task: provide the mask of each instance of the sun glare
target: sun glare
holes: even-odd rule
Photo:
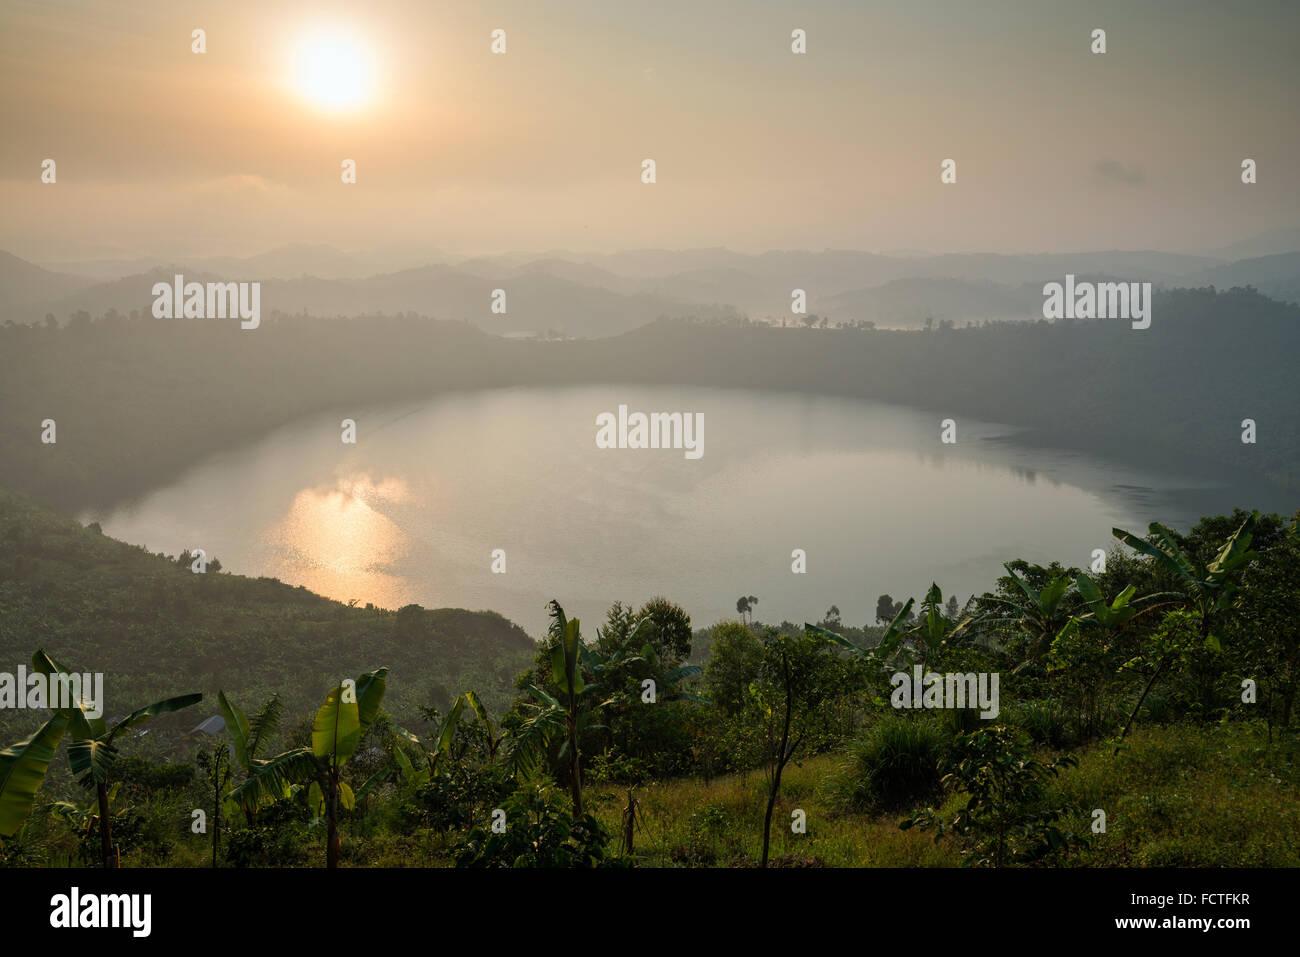
[[[302,39],[295,48],[293,58],[293,76],[295,89],[315,106],[330,110],[350,110],[365,105],[372,93],[372,66],[366,51],[356,40],[339,33],[317,33]]]

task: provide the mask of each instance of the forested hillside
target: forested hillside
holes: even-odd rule
[[[24,663],[38,647],[79,672],[105,672],[106,716],[122,714],[138,703],[182,688],[207,695],[204,711],[175,719],[189,727],[216,711],[215,692],[221,688],[243,700],[260,702],[277,692],[291,713],[304,710],[340,680],[380,660],[390,668],[395,685],[387,703],[394,716],[414,721],[420,707],[443,707],[463,689],[473,688],[496,709],[510,701],[514,677],[531,658],[535,643],[518,627],[493,612],[409,607],[398,610],[352,607],[272,579],[229,575],[210,566],[205,574],[193,574],[188,558],[181,561],[120,542],[50,511],[22,495],[0,489],[0,661]],[[30,721],[30,712],[1,709],[0,732],[14,738]]]

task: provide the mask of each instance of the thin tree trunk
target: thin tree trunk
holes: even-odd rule
[[[221,761],[221,750],[213,752],[213,772],[212,779],[214,794],[214,801],[212,855],[212,868],[216,869],[217,863],[220,829],[221,793],[222,783],[220,775]]]
[[[999,778],[998,833],[995,867],[999,869],[1003,867],[1005,848],[1006,815],[1005,798],[1005,782]]]
[[[631,787],[627,792],[627,804],[624,815],[624,845],[628,855],[634,854],[634,837],[636,806]]]
[[[109,816],[109,810],[108,791],[106,782],[98,782],[96,786],[98,806],[99,810],[102,866],[106,869],[112,869],[112,849]]]
[[[765,815],[761,867],[766,869],[769,858],[769,854],[771,823],[776,799],[779,791],[782,772],[787,759],[787,749],[790,728],[792,703],[787,659],[783,650],[782,656],[783,676],[785,688],[785,710],[781,740]]]
[[[576,697],[570,684],[570,710],[568,718],[569,744],[569,757],[572,797],[574,808],[575,817],[580,817],[582,813],[582,803],[580,771],[576,730]]]
[[[769,854],[771,823],[776,799],[780,785],[780,778],[783,765],[778,763],[769,796],[765,812],[762,854],[760,867],[766,868],[768,864]]]
[[[338,789],[337,785],[338,773],[334,768],[330,770],[327,783],[330,790],[326,798],[327,812],[327,867],[334,870],[338,867],[341,843],[337,827],[337,799]]]
[[[1113,755],[1118,755],[1120,746],[1147,696],[1152,687],[1164,668],[1169,658],[1168,654],[1159,664],[1148,682],[1133,711],[1130,715],[1122,731]]]

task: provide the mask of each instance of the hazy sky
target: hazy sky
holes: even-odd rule
[[[1048,251],[1102,248],[1202,249],[1299,223],[1300,3],[1286,1],[1118,0],[1114,2],[879,0],[832,2],[561,0],[304,2],[149,0],[0,0],[0,247],[26,258],[50,260],[143,255],[246,255],[287,242],[328,242],[346,250],[420,243],[454,252],[671,247]],[[345,36],[342,93],[370,94],[351,110],[322,107],[295,67],[329,35]],[[1259,163],[1258,185],[1239,183],[1245,156]],[[957,185],[939,183],[940,161],[957,160]],[[347,56],[360,57],[364,83],[346,83]],[[357,161],[357,185],[339,182],[344,157]],[[57,160],[57,185],[39,182],[44,158]],[[1106,29],[1108,52],[1090,53],[1090,32]],[[807,30],[807,55],[789,50],[794,28]],[[644,158],[657,161],[658,183],[639,181]],[[507,53],[490,53],[490,32],[505,29]],[[194,28],[207,31],[207,53],[190,52]]]

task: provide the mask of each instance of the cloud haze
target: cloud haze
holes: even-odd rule
[[[644,6],[570,0],[545,4],[303,3],[75,2],[9,2],[0,13],[0,95],[7,127],[0,149],[1,247],[31,259],[170,254],[244,255],[287,242],[327,242],[346,249],[410,242],[466,253],[512,249],[686,247],[1061,251],[1090,248],[1207,249],[1300,221],[1300,195],[1291,179],[1300,143],[1292,99],[1300,76],[1300,7],[1284,3],[1229,5],[1167,0],[1078,4],[933,2],[769,4],[668,1]],[[324,25],[353,36],[375,63],[376,97],[367,107],[337,115],[306,104],[288,78],[293,43]],[[1243,188],[1237,173],[1244,156],[1259,163],[1259,184]],[[950,156],[959,163],[956,186],[939,185],[939,163]],[[1108,30],[1108,53],[1092,55],[1088,37],[1095,26]],[[58,185],[40,184],[40,162],[58,161]],[[808,54],[791,54],[790,31],[807,30]],[[641,160],[657,160],[658,183],[639,182]],[[494,28],[507,30],[508,53],[488,52]],[[207,30],[208,53],[190,52],[191,29]],[[356,186],[338,180],[343,158],[357,161]]]

